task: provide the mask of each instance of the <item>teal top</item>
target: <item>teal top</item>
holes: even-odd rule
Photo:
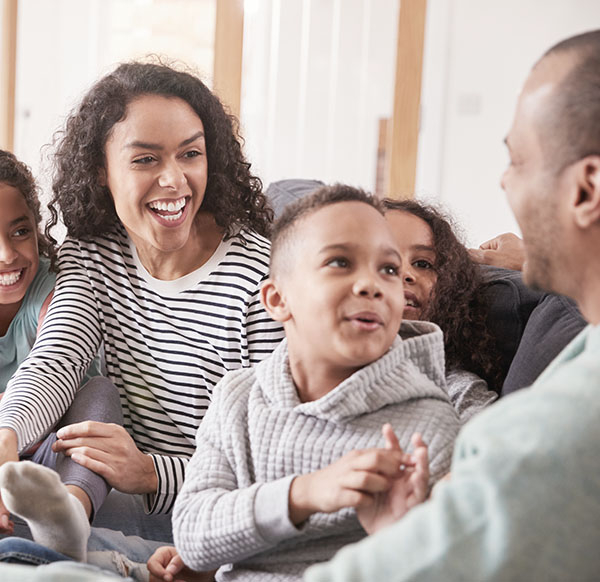
[[[432,500],[413,509],[403,519],[358,543],[341,550],[331,562],[310,568],[304,577],[308,582],[405,581],[575,580],[579,581],[598,580],[600,568],[600,326],[588,326],[563,351],[530,388],[510,395],[479,414],[464,427],[457,440],[453,458],[451,479],[435,490]]]
[[[49,270],[49,260],[40,256],[38,269],[34,278],[27,290],[20,308],[12,321],[5,335],[0,337],[0,395],[5,391],[8,382],[19,366],[29,353],[36,339],[40,311],[44,302],[55,286],[56,274]],[[98,356],[88,370],[85,380],[100,374],[99,369],[99,361]]]
[[[39,316],[42,305],[54,287],[56,275],[49,270],[49,260],[40,257],[37,273],[27,290],[20,308],[11,323],[5,335],[0,338],[0,393],[3,393],[9,380],[30,351],[34,343],[36,336]]]

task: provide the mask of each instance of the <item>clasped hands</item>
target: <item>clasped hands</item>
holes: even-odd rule
[[[292,483],[290,490],[289,508],[291,521],[298,525],[317,512],[331,513],[346,507],[355,507],[360,523],[368,533],[373,533],[399,519],[411,508],[425,500],[428,492],[429,472],[427,446],[416,432],[411,439],[415,450],[410,454],[403,451],[391,426],[387,424],[382,427],[385,444],[384,448],[375,448],[352,451],[330,465],[318,471],[297,477]]]

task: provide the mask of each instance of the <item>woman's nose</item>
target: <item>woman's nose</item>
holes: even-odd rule
[[[180,188],[186,181],[185,175],[178,163],[174,161],[165,165],[159,176],[158,183],[160,187],[174,189]]]

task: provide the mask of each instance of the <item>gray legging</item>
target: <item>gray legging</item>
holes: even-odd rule
[[[57,430],[62,427],[87,420],[97,421],[107,423],[123,424],[122,409],[118,392],[116,388],[110,380],[99,376],[91,379],[78,391],[72,404],[55,428]],[[34,462],[56,470],[65,485],[77,485],[89,496],[92,506],[92,519],[97,512],[111,489],[110,485],[99,475],[73,461],[66,455],[53,452],[51,447],[56,440],[56,433],[52,432],[32,455],[23,455],[22,459]]]

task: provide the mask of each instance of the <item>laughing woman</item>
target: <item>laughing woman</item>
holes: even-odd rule
[[[143,514],[169,514],[184,477],[185,467],[194,450],[194,437],[210,400],[212,388],[226,371],[254,364],[270,353],[283,336],[280,327],[267,316],[259,302],[259,288],[268,271],[270,211],[242,153],[235,120],[226,114],[220,102],[196,76],[159,64],[125,63],[96,83],[67,121],[56,151],[52,226],[61,217],[68,235],[59,253],[56,292],[33,350],[10,382],[0,409],[0,463],[17,460],[19,454],[51,429],[72,402],[84,372],[102,345],[105,355],[106,375],[119,389],[125,427],[90,421],[61,428],[55,449],[101,475],[121,495],[119,507],[108,514],[106,523],[129,534],[134,532],[156,540],[170,539],[170,521],[146,522]],[[0,502],[0,530],[8,510]]]

